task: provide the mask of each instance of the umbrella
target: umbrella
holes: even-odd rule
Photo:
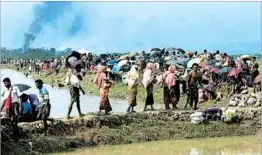
[[[218,68],[211,68],[209,72],[211,73],[214,72],[218,71]]]
[[[117,59],[119,60],[123,60],[127,58],[128,57],[134,56],[131,54],[126,54],[121,56]]]
[[[201,61],[201,59],[200,58],[196,58],[191,60],[187,63],[187,67],[190,68],[191,68],[194,63],[195,63],[199,64]]]
[[[151,56],[155,56],[162,51],[151,51],[153,52],[149,55]]]
[[[180,52],[186,52],[182,49],[180,48],[176,49]]]
[[[163,51],[159,48],[153,48],[152,47],[151,52],[154,51]]]
[[[31,88],[32,87],[25,84],[16,84],[13,86],[17,86],[21,93],[22,92],[23,92]]]
[[[81,49],[76,51],[80,53],[80,54],[84,54],[93,53],[93,52],[85,49]]]
[[[176,50],[176,48],[172,47],[168,48],[167,47],[166,51],[171,52]]]
[[[120,68],[127,63],[127,60],[121,60],[118,64],[119,69]]]
[[[186,59],[182,58],[184,59],[180,59],[174,60],[177,64],[184,65],[186,65],[188,61],[188,59],[184,58]]]
[[[179,59],[180,58],[182,62],[183,61],[189,61],[191,59],[189,57],[185,56],[184,57],[180,57],[176,59]]]
[[[209,65],[214,65],[216,62],[216,60],[211,60],[207,62]]]
[[[113,59],[114,60],[110,60],[105,64],[108,66],[114,65],[118,62],[117,61]]]
[[[208,63],[206,61],[202,61],[201,63],[200,61],[200,65],[202,68],[203,70],[207,65],[208,67]]]
[[[177,63],[177,61],[175,60],[170,60],[165,63],[168,65],[176,65]]]
[[[109,56],[106,54],[100,54],[100,58],[103,58],[101,59],[106,58]]]
[[[218,73],[227,73],[233,70],[233,68],[231,67],[224,67],[220,69],[219,68]]]
[[[204,70],[208,70],[211,69],[211,66],[207,65],[201,68]]]
[[[23,84],[16,84],[13,86],[17,86],[21,93],[22,92],[23,92],[31,88],[30,86]],[[4,97],[4,92],[0,95],[3,97]]]
[[[242,71],[238,69],[234,69],[230,71],[228,75],[229,77],[234,76],[240,73]]]
[[[119,71],[120,69],[121,68],[117,65],[119,64],[115,64],[112,69],[112,72],[115,73]]]
[[[239,58],[244,59],[249,59],[249,61],[252,57],[253,56],[247,55],[243,55]]]
[[[258,75],[255,79],[253,83],[256,84],[262,81],[262,75],[260,75],[262,74]]]

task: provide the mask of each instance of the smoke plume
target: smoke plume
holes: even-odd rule
[[[28,32],[24,34],[24,43],[23,47],[25,52],[28,49],[32,43],[36,38],[42,31],[44,26],[47,24],[51,25],[51,28],[53,25],[59,17],[64,16],[64,15],[68,10],[72,9],[72,2],[43,2],[42,4],[36,5],[33,9],[34,18],[31,24],[30,25]],[[81,22],[81,18],[77,17],[77,22]],[[73,31],[71,30],[73,34],[77,32],[78,31]]]

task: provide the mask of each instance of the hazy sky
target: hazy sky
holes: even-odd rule
[[[31,46],[34,47],[54,47],[58,49],[63,49],[69,47],[74,49],[85,48],[95,51],[104,52],[135,52],[148,49],[154,47],[180,47],[189,50],[203,50],[205,48],[213,52],[216,48],[229,53],[242,51],[253,52],[260,52],[261,40],[261,6],[259,2],[55,2],[1,2],[1,45],[10,48],[18,48],[23,46],[24,42],[24,34],[29,32],[34,33],[36,37]]]

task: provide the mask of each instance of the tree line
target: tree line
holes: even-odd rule
[[[29,48],[25,51],[24,52],[23,48],[13,49],[9,49],[5,47],[1,47],[1,58],[4,59],[42,59],[57,58],[63,55],[69,55],[72,49],[70,48],[68,48],[62,51],[58,51],[54,48]]]
[[[72,50],[71,48],[68,48],[62,51],[59,51],[54,48],[29,48],[25,51],[24,52],[23,48],[13,49],[9,49],[5,47],[1,47],[1,59],[42,59],[57,58],[61,56],[65,56],[70,54]],[[261,59],[261,55],[260,53],[256,53],[251,55],[254,56],[258,59]],[[233,55],[232,54],[233,58],[235,58],[241,55]]]

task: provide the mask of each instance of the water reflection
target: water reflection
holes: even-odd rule
[[[53,155],[90,155],[88,154],[97,155],[149,155],[147,154],[154,155],[213,155],[260,155],[260,140],[255,137],[228,137],[226,138],[211,138],[205,139],[183,140],[179,140],[159,141],[153,142],[141,143],[126,145],[102,146],[101,147],[80,149],[76,150],[72,152],[62,153],[56,153]]]
[[[50,94],[50,97],[52,106],[51,113],[51,117],[57,118],[61,117],[65,117],[67,112],[69,101],[70,103],[70,97],[69,92],[67,89],[63,89],[53,88],[49,85],[45,84],[45,86],[48,90]],[[1,79],[6,78],[4,77],[8,77],[12,80],[12,84],[16,84],[20,83],[25,84],[32,86],[32,88],[25,92],[28,93],[36,93],[38,96],[38,91],[35,87],[34,80],[30,78],[26,78],[23,74],[23,73],[8,69],[2,69],[0,70],[1,74]],[[81,104],[81,110],[83,113],[92,112],[97,112],[99,108],[99,97],[97,96],[82,95],[80,96]],[[110,99],[112,106],[114,112],[125,112],[128,105],[126,100],[118,100]],[[73,107],[73,109],[71,113],[71,116],[78,116],[78,113],[76,107]],[[3,92],[5,88],[1,80],[1,93]]]

